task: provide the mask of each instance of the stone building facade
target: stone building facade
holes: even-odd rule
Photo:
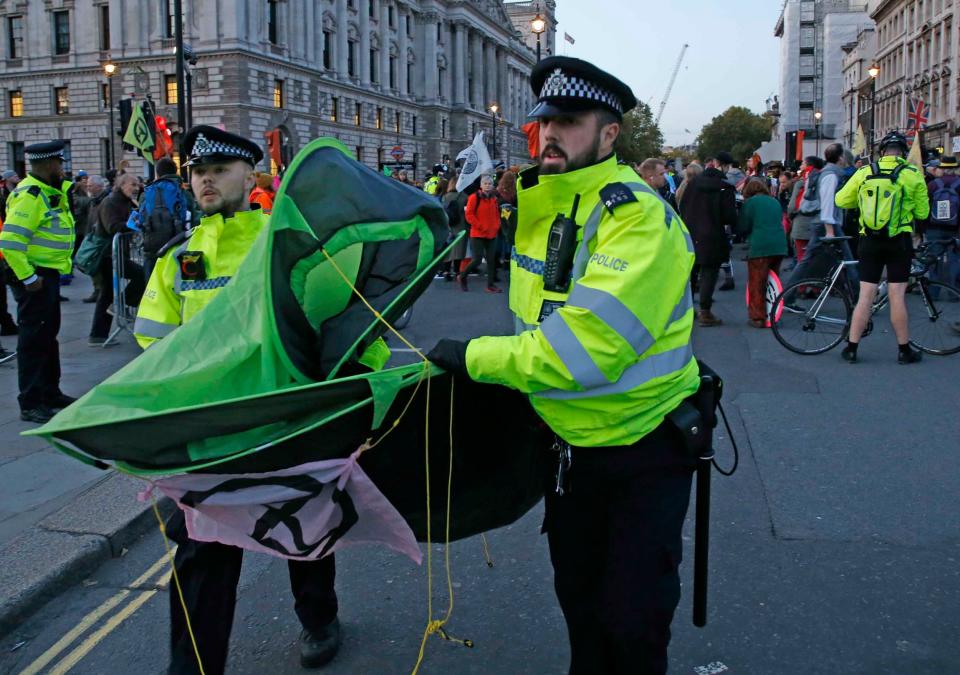
[[[526,139],[520,129],[535,101],[527,81],[536,56],[528,41],[529,23],[514,22],[501,0],[196,0],[184,0],[184,39],[197,61],[190,68],[192,122],[219,125],[245,135],[266,146],[265,133],[280,129],[287,157],[318,136],[336,136],[370,167],[394,163],[393,148],[402,148],[402,163],[414,164],[419,177],[436,162],[451,160],[483,129],[492,144],[493,104],[498,104],[496,157],[510,163],[526,159]],[[0,167],[22,168],[22,146],[56,137],[69,141],[69,169],[102,172],[108,166],[110,93],[103,67],[109,61],[117,66],[112,81],[114,111],[124,97],[142,101],[149,96],[172,130],[178,130],[173,0],[0,0],[0,45],[5,63],[0,75]],[[142,166],[134,153],[124,152],[117,138],[112,165],[124,158]],[[551,45],[555,23],[552,0],[543,6]]]

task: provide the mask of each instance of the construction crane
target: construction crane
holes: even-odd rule
[[[656,117],[655,124],[658,126],[668,101],[686,52],[689,46],[688,44],[683,44],[678,58],[667,87],[666,91],[662,100]]]

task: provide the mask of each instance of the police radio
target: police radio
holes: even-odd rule
[[[544,290],[552,292],[565,293],[569,290],[573,261],[577,246],[577,234],[578,226],[575,221],[580,198],[578,193],[574,199],[570,216],[566,217],[562,214],[558,214],[552,224],[548,236],[543,276],[544,284]]]

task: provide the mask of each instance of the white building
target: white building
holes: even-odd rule
[[[515,25],[506,4],[494,0],[183,0],[185,41],[198,58],[192,70],[192,122],[219,125],[266,145],[265,133],[279,129],[289,156],[317,136],[336,136],[370,166],[392,163],[391,151],[399,145],[405,163],[415,164],[418,177],[434,163],[453,157],[482,129],[489,133],[494,122],[489,107],[496,102],[500,111],[496,156],[510,162],[526,158],[526,140],[519,128],[535,101],[527,81],[536,56],[528,44],[529,23]],[[0,167],[23,171],[23,146],[57,137],[69,141],[70,169],[102,172],[122,158],[135,159],[116,142],[112,162],[108,150],[110,96],[103,65],[113,62],[113,109],[122,97],[151,98],[172,129],[178,127],[172,0],[0,0],[0,47],[6,59],[0,77]],[[553,44],[554,4],[548,1],[541,10],[548,21],[547,39]]]
[[[872,90],[873,79],[868,72],[875,65],[876,53],[876,31],[871,27],[861,31],[855,40],[843,46],[844,54],[842,63],[843,81],[841,98],[844,111],[844,117],[841,137],[848,148],[853,146],[858,126],[863,129],[866,142],[869,146],[873,132],[873,120],[871,116]]]

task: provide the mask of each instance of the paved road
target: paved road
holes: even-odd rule
[[[742,289],[721,295],[717,313],[728,321],[723,327],[696,332],[697,353],[726,377],[727,411],[741,447],[741,467],[732,479],[715,478],[709,626],[698,630],[690,624],[691,548],[683,568],[684,594],[674,625],[672,673],[954,673],[960,654],[956,633],[960,625],[960,539],[953,501],[960,490],[956,461],[956,397],[960,358],[930,358],[909,368],[896,365],[894,341],[885,320],[861,348],[862,362],[854,367],[841,363],[838,351],[819,357],[802,357],[783,351],[768,332],[747,328]],[[495,566],[488,569],[478,537],[453,544],[451,556],[456,604],[449,632],[476,642],[473,650],[431,638],[423,673],[563,673],[567,662],[566,632],[553,595],[546,541],[537,534],[542,512],[537,508],[516,524],[488,535]],[[113,673],[162,672],[166,661],[166,575],[159,536],[155,533],[47,606],[0,644],[0,673],[18,672],[40,663],[36,672]],[[338,554],[338,587],[346,641],[329,673],[405,673],[413,668],[426,618],[426,572],[398,555],[366,547]],[[283,562],[248,554],[241,583],[229,673],[300,673],[295,654],[298,631]],[[467,336],[509,329],[503,296],[458,293],[452,285],[437,282],[419,303],[409,333],[417,346],[428,347],[442,335]],[[435,555],[435,608],[446,608],[445,576]],[[718,442],[722,462],[730,462],[730,448],[725,431]]]

